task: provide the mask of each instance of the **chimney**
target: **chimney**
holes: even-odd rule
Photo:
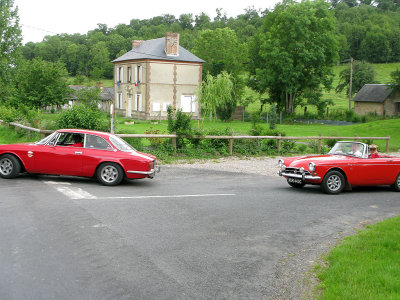
[[[169,56],[179,56],[179,33],[173,33],[167,32],[165,38],[165,51],[168,57]]]
[[[97,85],[101,91],[104,91],[104,83],[102,82],[97,82]]]
[[[136,48],[137,47],[142,43],[145,41],[142,40],[132,40],[132,49]]]

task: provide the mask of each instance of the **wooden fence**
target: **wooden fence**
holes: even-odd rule
[[[249,140],[263,140],[261,139],[277,140],[278,152],[280,154],[282,146],[282,141],[289,140],[314,140],[318,141],[318,153],[320,153],[322,146],[322,140],[332,139],[339,140],[352,140],[356,141],[361,140],[386,140],[385,152],[389,152],[389,146],[390,136],[382,137],[361,137],[356,135],[351,137],[339,136],[283,136],[279,135],[277,136],[194,136],[190,138],[205,139],[222,139],[229,140],[229,152],[231,156],[233,153],[233,148],[234,140],[246,139]],[[176,140],[178,136],[175,134],[115,134],[118,136],[124,138],[171,138],[174,147],[176,148]],[[30,131],[40,133],[42,137],[53,132],[52,130],[48,130],[33,128],[13,122],[9,123],[4,122],[0,119],[0,123],[4,123],[8,129],[9,125],[14,126],[16,132],[20,129],[26,130],[28,138],[30,135]]]

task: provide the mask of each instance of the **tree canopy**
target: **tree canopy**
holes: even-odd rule
[[[57,62],[56,63],[48,62],[38,59],[33,59],[35,60],[22,62],[16,73],[16,85],[15,102],[29,106],[39,108],[51,105],[61,105],[65,103],[65,99],[70,91],[66,80],[67,72],[65,68],[61,63]]]
[[[1,0],[0,3],[0,92],[0,101],[8,100],[11,92],[14,71],[20,57],[20,48],[22,39],[19,24],[18,8],[14,8],[14,0]]]
[[[259,91],[267,91],[274,102],[285,105],[285,110],[289,113],[293,113],[298,99],[308,94],[316,95],[311,91],[318,90],[322,84],[329,89],[331,82],[331,68],[337,61],[338,46],[334,33],[334,17],[327,4],[322,1],[305,1],[300,3],[288,2],[276,5],[274,12],[267,14],[263,25],[260,31],[253,41],[254,48],[252,52],[250,68],[252,79]]]

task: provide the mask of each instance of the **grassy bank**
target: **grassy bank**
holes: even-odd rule
[[[361,136],[385,136],[390,135],[390,151],[399,151],[400,147],[400,119],[392,119],[390,120],[382,120],[371,122],[343,126],[325,125],[321,124],[277,125],[277,129],[282,132],[285,132],[287,136],[317,136],[320,134],[324,136],[352,136],[356,135]],[[117,129],[117,133],[143,133],[151,127],[154,130],[158,130],[162,133],[167,134],[167,122],[163,121],[159,124],[153,124],[143,121],[136,122],[132,125],[125,125],[124,122],[129,121],[120,117]],[[247,134],[252,126],[250,122],[242,122],[238,121],[226,122],[222,122],[218,121],[204,121],[203,128],[207,130],[215,129],[222,130],[228,127],[232,128],[234,134]],[[385,141],[374,141],[382,152],[385,148]],[[202,122],[193,121],[192,126],[196,128],[201,126]],[[268,124],[265,123],[260,125],[268,129]]]
[[[317,299],[400,299],[400,217],[396,217],[368,227],[354,236],[348,237],[338,246],[331,251],[326,258],[327,268],[317,266],[318,278],[320,279],[320,283],[317,289]]]

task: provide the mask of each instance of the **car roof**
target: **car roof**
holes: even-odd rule
[[[92,130],[78,129],[60,129],[56,131],[59,132],[68,132],[72,133],[89,134],[93,134],[98,135],[104,137],[108,137],[113,136],[113,134],[106,132]]]

